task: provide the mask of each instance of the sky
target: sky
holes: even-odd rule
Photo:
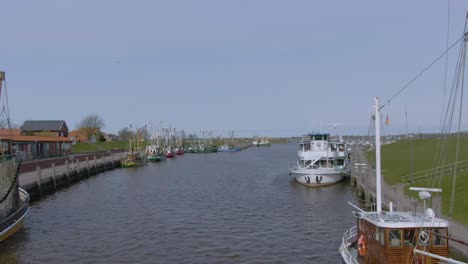
[[[209,129],[222,136],[233,130],[237,136],[293,136],[315,131],[345,134],[367,134],[375,95],[386,101],[445,50],[447,41],[451,44],[462,35],[468,1],[460,0],[328,1],[241,0],[237,1],[209,0],[186,1],[126,0],[22,0],[1,0],[0,70],[6,72],[10,113],[13,123],[20,125],[26,120],[65,120],[72,130],[88,114],[98,114],[105,122],[104,131],[114,133],[130,125],[137,127],[147,125],[154,128],[160,123],[190,132]],[[458,46],[447,56],[448,84],[444,85],[446,59],[442,59],[407,90],[384,108],[381,114],[390,118],[390,125],[384,127],[384,133],[406,133],[405,108],[409,132],[434,132],[439,129],[444,91],[450,88]],[[332,123],[344,124],[334,129]],[[468,128],[467,121],[462,128]]]

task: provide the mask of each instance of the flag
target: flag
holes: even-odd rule
[[[390,120],[388,116],[388,115],[387,113],[386,122],[385,120],[385,125],[389,125],[390,124]]]

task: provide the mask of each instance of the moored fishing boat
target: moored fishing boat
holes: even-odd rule
[[[143,165],[147,164],[148,160],[146,153],[144,151],[140,150],[139,137],[139,132],[137,129],[137,135],[136,146],[132,145],[133,140],[131,138],[129,141],[129,148],[126,154],[125,158],[123,158],[121,162],[121,166],[124,168],[133,167],[143,166]]]
[[[224,144],[218,148],[217,151],[220,152],[234,152],[239,151],[242,149],[239,147],[237,147],[226,144]]]
[[[348,155],[345,142],[337,141],[330,141],[330,135],[325,133],[314,133],[303,137],[301,142],[299,143],[298,160],[297,164],[290,171],[290,175],[294,177],[297,182],[304,185],[315,187],[334,184],[344,180],[347,175],[348,167]]]
[[[264,137],[265,138],[262,138],[258,144],[258,147],[267,147],[271,146],[271,144],[269,140],[270,139],[268,139]]]
[[[175,154],[172,148],[170,147],[166,149],[166,155],[165,153],[166,158],[172,158],[176,155]]]
[[[0,242],[14,234],[23,227],[25,218],[29,210],[29,195],[26,191],[19,187],[19,169],[21,165],[21,160],[17,156],[9,154],[13,152],[11,141],[8,137],[1,139],[2,143],[6,143],[7,148],[1,150],[0,161]],[[4,91],[6,87],[2,88],[2,84],[5,80],[5,72],[0,72],[0,93]],[[8,126],[10,117],[6,116]],[[3,112],[8,115],[10,111]],[[2,97],[3,99],[6,95],[6,92]],[[8,105],[3,106],[8,108]]]
[[[175,154],[178,155],[183,155],[184,154],[184,150],[181,148],[176,148],[175,150]]]
[[[443,190],[436,188],[410,188],[410,190],[419,191],[419,198],[423,200],[424,206],[420,212],[409,212],[393,211],[393,205],[389,201],[389,211],[382,210],[381,184],[380,137],[380,106],[378,98],[375,98],[375,123],[376,183],[376,211],[366,211],[354,205],[358,211],[353,213],[357,220],[357,224],[344,233],[339,251],[345,263],[464,263],[449,258],[449,247],[448,224],[446,220],[436,217],[434,211],[430,208],[426,208],[427,202],[431,196],[430,192],[439,192]]]
[[[160,149],[157,145],[153,144],[152,144],[147,147],[147,157],[148,161],[153,162],[158,162],[162,161],[166,159],[165,155],[162,154]]]

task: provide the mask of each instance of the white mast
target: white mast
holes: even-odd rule
[[[376,162],[376,198],[377,212],[379,215],[382,210],[381,191],[381,157],[380,146],[381,148],[380,141],[380,106],[379,97],[375,97],[375,140]]]

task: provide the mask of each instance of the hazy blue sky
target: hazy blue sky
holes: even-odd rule
[[[314,130],[333,131],[329,123],[345,123],[338,129],[343,133],[367,133],[374,95],[386,100],[445,49],[447,29],[447,0],[357,1],[278,1],[268,0],[231,1],[213,0],[182,1],[78,0],[4,1],[0,3],[0,69],[7,72],[11,117],[17,125],[28,119],[63,119],[73,128],[86,114],[97,113],[106,121],[105,131],[115,132],[126,126],[162,122],[187,130],[212,129],[220,133],[234,129],[238,135],[294,135]],[[391,120],[391,125],[384,128],[387,132],[404,132],[404,109],[407,104],[410,130],[434,131],[438,128],[443,95],[444,64],[443,60],[385,110]],[[468,0],[451,0],[451,17],[450,42],[461,36]],[[449,64],[454,65],[457,48],[449,58]]]

